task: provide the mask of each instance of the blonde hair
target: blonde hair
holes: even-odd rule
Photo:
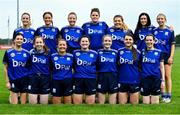
[[[114,22],[115,18],[119,17],[119,19],[120,17],[123,23],[122,28],[122,29],[126,31],[128,31],[129,28],[128,27],[124,22],[123,16],[121,15],[115,15],[113,19]]]

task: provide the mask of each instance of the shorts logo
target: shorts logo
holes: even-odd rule
[[[97,90],[96,89],[92,89],[93,92]]]
[[[56,88],[53,88],[53,93],[56,93]]]
[[[28,90],[31,90],[31,85],[28,85]]]
[[[141,92],[144,92],[144,90],[145,89],[141,88]]]
[[[98,89],[101,89],[101,84],[98,84]]]
[[[15,86],[13,82],[11,86],[13,88],[15,88]]]
[[[75,85],[73,85],[73,90],[75,90]]]
[[[119,89],[121,86],[120,82],[118,85]]]
[[[90,57],[93,58],[94,56],[94,54],[90,54]]]
[[[55,58],[54,56],[54,61],[57,61],[58,59],[57,55]]]
[[[15,57],[15,53],[11,53],[10,55],[11,57]]]
[[[80,56],[80,53],[78,52],[77,51],[76,56]]]

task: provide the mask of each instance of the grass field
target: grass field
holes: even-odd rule
[[[28,105],[30,104],[22,105],[10,105],[8,102],[9,91],[5,88],[4,74],[3,71],[3,65],[1,62],[0,67],[0,76],[1,74],[0,81],[0,114],[180,114],[180,64],[180,48],[176,48],[176,49],[173,68],[172,75],[173,83],[172,102],[168,104],[162,103],[158,105],[143,105],[145,104],[133,105],[129,104],[125,105],[111,105],[107,104],[101,105],[95,104],[97,105],[84,105],[86,104],[78,105],[51,105],[53,104],[45,105]],[[1,61],[3,56],[4,52],[5,51],[0,51],[0,59]]]

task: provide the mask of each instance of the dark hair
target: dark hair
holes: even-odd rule
[[[53,16],[54,15],[50,12],[44,12],[43,17],[44,18],[46,14],[49,14],[52,18]],[[52,24],[53,26],[53,22],[52,20]]]
[[[29,13],[25,12],[20,16],[22,17],[24,15],[28,15],[30,20],[31,18],[31,17]]]
[[[137,58],[137,49],[132,46],[133,59],[134,60],[138,59]],[[126,36],[124,37],[129,36],[133,38],[133,41],[135,39],[133,34],[129,32],[125,35]]]
[[[46,56],[47,55],[49,50],[47,46],[45,44],[45,40],[40,36],[36,36],[33,41],[33,43],[34,45],[37,38],[41,38],[43,40],[44,44],[43,48],[45,51]]]
[[[145,15],[147,18],[147,24],[145,26],[147,27],[151,25],[151,22],[150,17],[146,12],[145,14],[144,12],[140,14],[138,19],[138,23],[137,23],[135,31],[137,31],[142,28],[142,25],[140,20],[141,18],[141,16]]]
[[[100,17],[100,12],[99,8],[92,8],[91,11],[90,15],[91,14],[94,12],[97,12],[99,15]]]
[[[75,12],[71,12],[68,14],[68,18],[70,15],[75,15],[77,19],[77,16]]]
[[[20,33],[16,33],[13,37],[12,41],[14,41],[15,40],[17,36],[22,36],[24,39],[24,37],[23,33],[19,32]]]
[[[152,34],[147,34],[145,37],[145,41],[148,36],[152,36],[153,38],[153,40],[155,40],[155,36]]]
[[[88,39],[90,43],[90,37],[86,35],[84,35],[80,37],[79,42],[80,43],[82,38],[88,38]]]

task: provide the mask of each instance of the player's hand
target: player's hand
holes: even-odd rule
[[[161,89],[164,89],[165,87],[165,81],[162,81],[161,84]]]
[[[11,86],[10,82],[8,82],[7,81],[6,86],[9,90],[11,87]]]
[[[173,64],[173,58],[170,57],[168,60],[168,64],[170,65]]]

